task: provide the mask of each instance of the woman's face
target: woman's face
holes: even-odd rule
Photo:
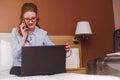
[[[25,12],[23,16],[23,19],[26,25],[26,27],[27,25],[29,29],[34,29],[37,21],[37,16],[35,12],[29,11],[27,12]]]

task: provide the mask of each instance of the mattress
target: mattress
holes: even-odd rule
[[[4,70],[6,71],[1,71],[0,74],[0,80],[120,80],[120,78],[115,76],[111,76],[97,75],[90,75],[84,74],[70,73],[63,73],[51,75],[46,75],[42,76],[44,75],[32,76],[23,77],[12,75],[10,75],[8,70]]]

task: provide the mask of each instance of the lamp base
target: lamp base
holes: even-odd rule
[[[73,41],[76,45],[77,44],[81,41],[83,41],[88,40],[88,36],[84,34],[82,35],[76,35]]]

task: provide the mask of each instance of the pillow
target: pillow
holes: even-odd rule
[[[11,45],[9,41],[4,40],[0,40],[0,71],[7,70],[11,68],[13,63],[13,59],[12,54]]]

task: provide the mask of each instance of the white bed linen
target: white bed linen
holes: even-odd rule
[[[113,76],[109,76],[95,75],[87,75],[83,74],[69,73],[64,73],[52,75],[47,75],[41,76],[43,75],[35,76],[21,77],[13,75],[10,75],[8,70],[6,71],[1,71],[0,74],[0,80],[120,80],[120,78],[118,77]]]

